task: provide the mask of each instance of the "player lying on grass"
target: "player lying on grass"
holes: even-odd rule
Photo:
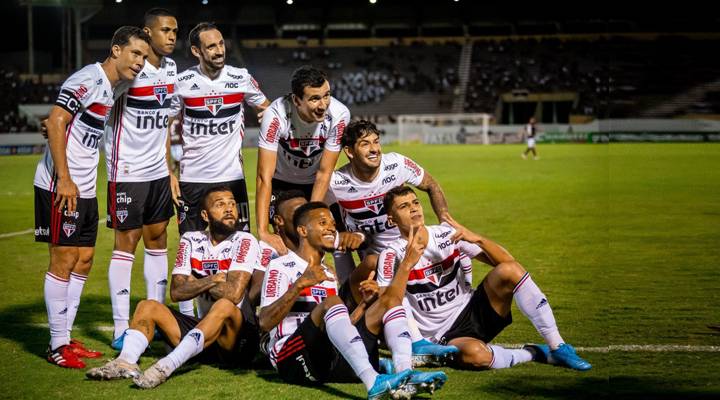
[[[391,396],[409,397],[411,391],[440,387],[446,379],[445,373],[424,373],[411,371],[411,344],[402,302],[403,285],[392,285],[385,295],[376,300],[362,313],[354,314],[355,326],[338,290],[332,270],[321,263],[325,251],[333,251],[336,234],[334,220],[327,206],[318,201],[299,205],[293,216],[298,242],[296,251],[270,261],[265,274],[259,318],[261,330],[270,334],[266,348],[271,362],[283,380],[298,384],[314,384],[328,382],[356,382],[358,377],[366,386],[369,398],[373,399]],[[391,375],[378,375],[378,339],[382,333],[392,354],[394,363],[399,373]],[[377,294],[377,288],[368,281],[363,291],[363,303],[370,303]]]
[[[559,332],[552,310],[545,296],[522,266],[503,247],[464,228],[457,242],[452,239],[457,230],[447,224],[425,226],[423,209],[413,190],[405,185],[390,190],[385,196],[384,202],[389,220],[399,228],[402,237],[391,243],[380,255],[378,262],[378,281],[381,287],[390,285],[404,263],[416,258],[406,250],[408,241],[417,240],[426,247],[410,272],[405,297],[422,335],[433,339],[439,343],[455,345],[461,350],[455,360],[456,366],[470,369],[505,368],[533,360],[584,371],[591,368],[590,364],[578,356],[572,346],[565,343]],[[513,300],[521,311],[533,324],[547,344],[526,346],[522,349],[513,350],[490,344],[491,340],[512,322],[511,307]],[[493,267],[474,291],[466,282],[460,260],[466,257],[474,258]]]
[[[252,338],[257,333],[251,308],[240,305],[254,266],[258,258],[259,249],[255,237],[239,230],[237,207],[230,187],[218,186],[208,189],[203,198],[201,216],[209,226],[209,231],[186,232],[181,238],[171,284],[171,296],[174,301],[196,299],[199,313],[202,319],[182,314],[154,300],[143,300],[138,304],[125,337],[120,355],[103,366],[89,370],[86,375],[92,379],[117,379],[133,377],[134,382],[141,388],[152,388],[162,383],[178,368],[192,358],[199,355],[197,361],[227,365],[234,365],[256,354]],[[175,349],[142,373],[136,363],[152,339],[156,328],[167,343]],[[243,353],[248,350],[247,358]]]

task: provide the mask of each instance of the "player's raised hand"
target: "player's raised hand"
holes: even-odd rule
[[[364,235],[358,232],[338,232],[339,237],[338,244],[336,250],[344,252],[350,250],[350,251],[358,249],[363,243],[365,239]]]
[[[318,284],[326,280],[330,281],[334,281],[334,278],[327,276],[324,269],[320,263],[320,257],[316,255],[311,255],[308,261],[308,265],[306,269],[302,275],[298,280],[300,283],[301,287],[310,287]]]
[[[455,234],[450,238],[455,243],[461,240],[471,242],[475,242],[479,237],[474,233],[456,221],[451,216],[447,215],[445,218],[445,222],[449,224],[456,230]]]
[[[282,239],[279,235],[267,232],[260,232],[258,236],[261,241],[263,241],[272,247],[277,251],[279,255],[284,255],[288,253],[288,250],[284,243]]]
[[[57,182],[56,194],[57,196],[54,203],[57,206],[58,212],[62,213],[64,208],[67,207],[67,211],[72,214],[76,211],[77,203],[77,199],[79,196],[79,190],[77,186],[70,177],[65,178],[59,178]]]
[[[369,273],[368,278],[359,284],[359,291],[362,297],[362,301],[367,305],[371,304],[376,300],[379,295],[379,287],[378,282],[374,278],[375,272],[374,270]]]
[[[424,251],[427,244],[427,240],[422,237],[421,231],[422,227],[416,227],[412,226],[408,238],[408,243],[406,248],[405,257],[403,261],[410,268],[416,264],[420,259]]]

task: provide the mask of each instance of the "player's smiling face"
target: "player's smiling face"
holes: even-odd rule
[[[117,45],[113,46],[112,50],[113,56],[117,58],[117,72],[122,80],[134,80],[144,67],[145,61],[149,55],[150,47],[147,42],[136,37],[131,37],[127,45],[121,47]]]
[[[351,154],[351,162],[357,166],[361,166],[373,170],[379,168],[381,162],[382,154],[379,135],[375,132],[364,132],[362,136],[357,140],[353,147]]]
[[[393,205],[389,217],[390,221],[398,226],[401,231],[405,233],[409,232],[412,227],[419,227],[424,225],[424,217],[422,205],[416,195],[412,192],[407,194],[395,197],[393,200]]]
[[[294,104],[301,119],[309,123],[315,122],[320,123],[325,119],[326,113],[329,107],[331,99],[330,87],[329,83],[326,79],[321,87],[317,87],[305,86],[303,89],[303,97],[299,99],[296,95],[292,95]]]
[[[211,232],[223,234],[228,234],[237,231],[238,215],[237,205],[232,192],[226,191],[217,191],[209,194],[209,196],[205,201],[205,207],[201,212],[201,216],[210,226]]]
[[[178,28],[177,22],[176,18],[169,16],[157,16],[150,25],[149,27],[145,27],[145,31],[150,37],[153,50],[158,54],[164,56],[170,55],[175,50]]]
[[[225,64],[225,43],[222,34],[216,29],[211,29],[206,31],[201,32],[199,36],[201,47],[198,48],[194,46],[191,49],[193,53],[199,60],[203,67],[209,70],[214,71],[222,69]]]
[[[321,249],[325,251],[333,251],[336,232],[335,220],[329,210],[324,208],[315,209],[308,212],[307,221],[305,225],[306,238],[311,246],[317,249]]]

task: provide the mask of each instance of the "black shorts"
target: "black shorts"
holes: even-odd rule
[[[216,341],[206,348],[199,354],[193,358],[191,362],[197,362],[205,364],[215,364],[227,367],[249,366],[257,353],[259,344],[258,335],[258,329],[253,316],[248,314],[249,307],[242,307],[241,311],[243,318],[243,323],[232,350],[227,350],[220,347]],[[180,331],[181,340],[186,336],[188,332],[197,326],[201,319],[196,317],[185,315],[170,307],[170,310],[178,324]],[[160,331],[164,341],[172,347],[170,340]]]
[[[78,198],[75,214],[69,214],[65,208],[62,215],[54,205],[55,193],[39,188],[34,186],[35,216],[35,241],[49,243],[62,246],[95,247],[99,220],[97,198]]]
[[[206,190],[211,187],[224,185],[230,187],[238,207],[238,213],[241,229],[246,232],[250,232],[250,213],[246,185],[244,179],[225,182],[211,183],[202,183],[180,182],[181,197],[180,206],[177,211],[178,224],[180,236],[189,231],[204,231],[207,227],[207,223],[203,221],[200,214],[202,197]]]
[[[312,194],[314,183],[304,184],[291,183],[273,178],[272,181],[272,194],[275,195],[280,192],[294,190],[298,190],[303,192],[305,198],[310,201]]]
[[[327,333],[315,325],[309,315],[288,339],[278,354],[277,370],[280,377],[286,382],[296,384],[317,384],[329,382],[344,383],[351,383],[360,382],[352,368],[328,338]],[[355,325],[368,351],[370,363],[377,371],[379,361],[378,338],[367,330],[364,317]],[[291,347],[290,351],[283,352],[286,346]]]
[[[476,289],[469,302],[457,318],[450,328],[443,336],[440,341],[443,344],[447,344],[450,340],[460,337],[470,337],[482,340],[485,343],[489,343],[506,327],[512,323],[512,314],[510,313],[505,317],[500,316],[492,307],[486,293],[482,281]]]
[[[109,182],[107,189],[107,227],[112,229],[125,230],[141,228],[143,226],[169,220],[174,214],[169,176],[159,179],[147,182]]]

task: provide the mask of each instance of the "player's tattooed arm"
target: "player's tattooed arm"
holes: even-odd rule
[[[174,302],[188,300],[192,299],[214,287],[218,284],[225,281],[225,273],[219,273],[199,279],[197,279],[191,275],[184,275],[176,274],[172,276],[171,287],[170,292],[171,298]]]
[[[437,181],[426,171],[425,171],[422,182],[416,187],[428,193],[431,205],[436,215],[441,222],[446,222],[450,217],[448,209],[448,204],[442,189]]]
[[[227,274],[225,282],[221,282],[214,287],[210,288],[209,293],[214,300],[217,300],[223,298],[227,299],[236,304],[240,303],[244,295],[245,290],[252,274],[244,271],[232,271]]]
[[[283,295],[272,303],[266,306],[261,308],[258,316],[260,328],[263,332],[268,332],[280,323],[290,311],[293,305],[303,290],[327,280],[335,280],[327,276],[318,259],[311,257],[305,271]]]

